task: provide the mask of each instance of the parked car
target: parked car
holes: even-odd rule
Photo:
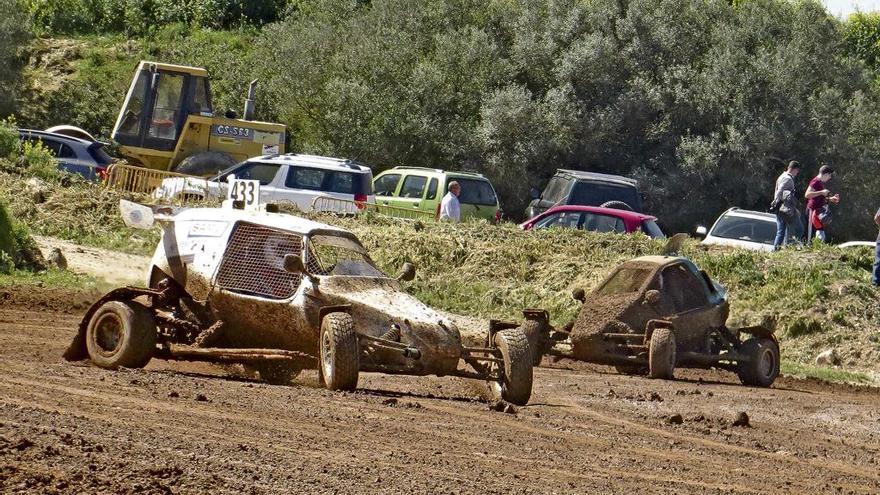
[[[213,178],[205,179],[194,177],[175,177],[165,179],[153,193],[154,199],[168,201],[184,198],[221,198],[226,196],[227,178],[233,175],[238,179],[260,180],[260,203],[292,202],[305,211],[311,210],[315,198],[322,197],[360,203],[375,203],[372,191],[372,172],[369,167],[351,160],[292,153],[282,155],[268,155],[247,160],[225,170]],[[340,204],[336,209],[331,200],[322,210],[347,210],[346,204]]]
[[[26,129],[19,129],[19,136],[21,141],[40,142],[53,154],[60,170],[81,176],[87,180],[94,181],[101,179],[105,176],[107,169],[113,160],[103,149],[103,144],[97,141],[92,141],[57,133]]]
[[[656,222],[656,217],[631,211],[589,206],[566,205],[554,207],[519,225],[523,230],[540,229],[553,227],[570,228],[599,232],[631,233],[642,232],[650,237],[664,239],[665,235]]]
[[[544,188],[543,192],[539,192],[535,187],[532,191],[532,199],[526,211],[526,218],[532,218],[554,206],[569,205],[600,206],[642,212],[642,202],[637,181],[633,179],[621,176],[563,169],[559,169]]]
[[[698,237],[703,237],[702,245],[716,245],[731,246],[760,251],[772,251],[776,233],[776,224],[775,215],[771,213],[746,210],[734,207],[729,209],[720,215],[708,232],[704,226],[697,226],[696,233]],[[792,232],[789,236],[789,242],[800,242]]]
[[[496,221],[500,220],[502,213],[494,187],[486,177],[478,173],[415,167],[395,167],[377,175],[373,182],[377,204],[403,208],[411,208],[433,213],[439,216],[440,205],[450,182],[455,181],[461,185],[460,201],[462,219],[475,218]]]
[[[730,309],[726,290],[688,259],[677,256],[644,256],[623,262],[590,293],[576,288],[572,298],[582,303],[577,317],[562,329],[555,332],[550,326],[546,314],[528,319],[523,327],[532,347],[536,362],[545,354],[615,366],[619,372],[630,374],[646,374],[653,378],[672,379],[676,367],[715,368],[736,372],[744,385],[770,387],[777,377],[780,369],[780,354],[778,342],[772,329],[760,325],[740,328],[726,327]]]
[[[98,300],[85,312],[77,335],[65,354],[67,360],[89,359],[97,366],[108,369],[144,367],[152,358],[243,363],[257,370],[261,378],[272,383],[287,383],[304,368],[318,369],[320,382],[331,390],[355,390],[361,372],[449,376],[485,380],[497,398],[524,406],[532,392],[532,356],[527,339],[516,323],[491,321],[484,346],[464,346],[459,329],[450,319],[411,296],[401,284],[415,278],[415,266],[405,262],[398,277],[389,277],[374,264],[361,241],[350,231],[290,215],[232,208],[189,208],[149,207],[122,200],[119,208],[127,225],[143,229],[159,223],[164,230],[146,274],[146,286],[118,288]]]

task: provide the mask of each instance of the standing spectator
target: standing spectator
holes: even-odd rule
[[[456,181],[451,181],[448,186],[448,191],[441,201],[440,216],[440,220],[448,220],[454,222],[460,222],[460,203],[458,198],[460,194],[461,190],[460,184]]]
[[[799,162],[792,160],[785,171],[778,177],[775,185],[774,198],[771,204],[771,209],[776,215],[777,232],[774,242],[774,250],[778,250],[781,246],[786,244],[788,237],[792,232],[792,226],[796,236],[801,237],[803,227],[797,207],[794,181],[801,169]]]
[[[873,267],[872,283],[876,286],[880,286],[880,233],[878,233],[875,250],[875,261]],[[880,209],[874,214],[874,221],[877,226],[880,227]]]
[[[813,229],[815,229],[816,237],[825,243],[827,238],[822,217],[829,213],[829,203],[839,203],[839,194],[832,195],[826,184],[831,180],[834,171],[829,165],[823,165],[820,169],[819,174],[811,180],[805,194],[807,200],[808,222],[808,242],[812,241],[812,235]]]

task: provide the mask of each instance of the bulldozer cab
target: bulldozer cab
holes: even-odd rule
[[[173,151],[176,147],[184,124],[188,115],[193,114],[209,117],[213,116],[207,71],[198,68],[141,62],[115,126],[112,137],[121,145],[165,151]]]
[[[215,116],[212,104],[208,72],[201,68],[142,61],[138,67],[113,130],[112,137],[120,145],[119,150],[127,159],[142,167],[202,176],[208,176],[246,159],[262,155],[284,153],[287,126],[281,124],[253,121],[255,81],[251,83],[243,120],[233,116]]]

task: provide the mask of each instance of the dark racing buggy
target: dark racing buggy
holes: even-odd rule
[[[779,375],[780,357],[778,342],[771,329],[760,326],[733,329],[726,326],[729,310],[726,291],[688,259],[674,256],[645,256],[622,263],[594,290],[588,294],[575,289],[573,297],[583,303],[576,319],[560,331],[553,331],[544,312],[526,312],[527,320],[523,326],[534,352],[535,365],[546,354],[615,366],[618,371],[629,374],[646,374],[654,378],[672,379],[675,367],[718,368],[736,372],[744,385],[769,387]]]
[[[407,263],[399,277],[390,279],[374,265],[362,243],[349,231],[289,215],[225,208],[160,209],[124,202],[119,204],[128,225],[145,228],[157,222],[163,225],[163,235],[152,260],[145,287],[118,288],[97,301],[85,314],[77,336],[64,357],[75,360],[88,358],[101,368],[143,367],[153,358],[242,363],[254,368],[266,382],[286,383],[305,368],[318,368],[320,381],[332,390],[354,390],[361,371],[416,375],[446,375],[486,380],[497,397],[519,405],[528,403],[532,387],[531,352],[525,335],[518,329],[492,323],[484,347],[464,347],[458,328],[447,318],[403,291],[399,282],[413,279],[416,269]]]

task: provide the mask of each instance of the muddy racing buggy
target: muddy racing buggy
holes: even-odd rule
[[[647,374],[654,378],[672,379],[675,367],[717,368],[736,372],[744,385],[769,387],[779,375],[780,357],[778,342],[771,329],[761,326],[732,329],[726,326],[729,310],[726,291],[687,258],[672,256],[646,256],[623,262],[589,295],[578,289],[572,295],[582,306],[575,320],[558,332],[549,327],[546,313],[533,312],[523,326],[533,348],[536,365],[544,354],[615,366],[618,371],[629,374]]]
[[[275,383],[288,382],[304,368],[318,368],[320,383],[333,390],[354,390],[361,371],[397,374],[452,376],[486,380],[496,397],[520,405],[528,403],[532,387],[531,349],[522,330],[491,322],[484,347],[466,347],[454,323],[404,291],[400,282],[414,279],[416,269],[407,262],[398,278],[390,278],[377,268],[356,236],[346,230],[285,214],[227,208],[158,208],[123,201],[119,206],[127,224],[138,228],[160,223],[164,231],[151,263],[145,287],[126,287],[111,291],[86,311],[77,336],[64,357],[74,360],[89,358],[96,366],[110,369],[143,367],[153,358],[180,360],[241,363],[254,368],[262,379]]]

